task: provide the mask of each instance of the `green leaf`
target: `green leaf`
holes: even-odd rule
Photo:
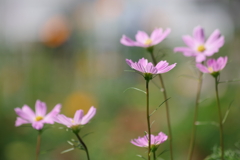
[[[168,100],[171,98],[172,97],[168,98],[159,105],[149,116],[152,116],[160,107],[162,105]]]
[[[139,157],[145,160],[148,160],[146,158],[141,155],[136,155]]]
[[[132,89],[142,92],[146,94],[146,92],[140,89],[133,87],[129,87],[131,88],[127,88],[124,92],[125,92],[130,89]]]
[[[231,106],[233,102],[234,101],[230,102],[230,103],[224,117],[222,121],[222,124],[224,124],[228,116]]]
[[[76,148],[69,148],[69,149],[62,151],[61,154],[63,154],[71,151],[75,149]]]
[[[213,125],[219,127],[219,123],[213,121],[205,122],[196,121],[195,124],[196,125]]]

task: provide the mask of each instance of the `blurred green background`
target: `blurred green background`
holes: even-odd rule
[[[27,103],[33,110],[37,99],[47,103],[49,112],[58,102],[62,104],[62,113],[70,117],[79,109],[83,109],[86,113],[92,105],[97,107],[97,114],[81,132],[81,135],[92,132],[84,140],[88,147],[92,160],[138,160],[137,153],[146,156],[145,149],[131,145],[130,140],[144,135],[144,131],[147,130],[145,112],[145,95],[135,90],[125,90],[130,87],[134,87],[144,90],[144,79],[136,73],[123,71],[131,69],[125,62],[126,58],[136,61],[143,57],[151,59],[148,53],[142,48],[124,46],[120,44],[120,37],[124,34],[133,39],[138,30],[143,30],[150,34],[154,27],[171,28],[172,32],[163,42],[155,47],[155,53],[159,59],[167,60],[170,64],[177,63],[176,67],[171,71],[163,75],[168,95],[171,99],[169,101],[173,135],[174,156],[176,160],[185,160],[187,156],[193,117],[197,81],[186,77],[185,75],[197,76],[198,72],[195,66],[194,60],[179,53],[173,54],[173,48],[179,46],[185,46],[181,39],[181,35],[192,35],[192,31],[195,26],[200,25],[205,28],[206,35],[209,36],[217,27],[225,37],[225,45],[213,57],[226,56],[230,57],[228,64],[221,74],[221,80],[239,79],[240,53],[240,21],[239,0],[150,0],[146,1],[142,0],[40,0],[1,0],[0,5],[0,111],[0,160],[30,160],[35,159],[35,151],[37,131],[30,127],[14,127],[16,116],[13,108],[20,107]],[[229,104],[233,101],[229,115],[224,125],[225,149],[236,149],[235,144],[240,141],[240,99],[239,82],[219,85],[222,110],[223,114],[227,111]],[[64,154],[60,153],[69,148],[68,140],[75,138],[72,133],[58,128],[62,125],[56,124],[44,132],[42,136],[41,155],[40,160],[67,160],[86,159],[85,152],[76,150]],[[219,138],[218,127],[211,125],[202,125],[197,128],[196,144],[194,154],[194,160],[202,160],[211,153],[214,146],[219,144]],[[205,74],[201,98],[202,102],[199,111],[199,122],[218,121],[213,78]],[[161,131],[168,134],[164,107],[160,107],[151,120],[155,121],[152,127],[152,131],[155,135]],[[150,85],[150,106],[152,111],[163,101],[162,94],[158,88],[158,81],[156,77]],[[158,153],[168,149],[168,141],[160,145]],[[170,159],[168,150],[160,157],[165,160]]]

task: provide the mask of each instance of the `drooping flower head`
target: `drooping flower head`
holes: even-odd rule
[[[134,41],[128,37],[124,35],[122,37],[120,41],[123,45],[130,46],[134,46],[146,48],[156,45],[165,39],[167,36],[171,31],[172,30],[168,28],[164,32],[162,28],[156,28],[151,34],[150,38],[148,35],[148,34],[143,31],[138,31],[138,32],[135,37],[136,39],[136,41]]]
[[[174,52],[181,52],[185,55],[183,56],[191,56],[196,57],[196,62],[199,63],[200,63],[206,60],[206,57],[212,56],[215,53],[219,51],[219,47],[220,48],[223,46],[224,42],[224,37],[222,36],[221,35],[220,31],[217,29],[213,32],[207,40],[205,40],[205,36],[203,28],[199,26],[197,26],[196,28],[195,26],[193,33],[193,37],[189,36],[190,35],[183,36],[183,40],[187,46],[188,47],[176,47],[174,50]]]
[[[211,59],[207,60],[206,64],[207,66],[202,65],[204,64],[196,64],[196,66],[200,71],[204,73],[208,73],[214,76],[215,77],[217,77],[218,76],[220,71],[225,67],[227,63],[228,58],[227,56],[225,57],[219,57],[216,61],[215,59]]]
[[[141,72],[146,80],[151,80],[153,77],[153,75],[164,73],[169,71],[175,67],[176,65],[176,63],[175,63],[171,65],[166,61],[160,61],[155,67],[150,61],[149,63],[147,59],[142,58],[137,62],[132,62],[132,60],[128,59],[126,59],[126,63],[133,69],[138,71]]]
[[[52,111],[47,114],[46,115],[47,107],[45,103],[40,101],[41,100],[37,100],[35,106],[35,114],[33,111],[29,106],[25,105],[21,108],[15,108],[15,111],[18,116],[16,122],[15,121],[15,126],[19,126],[23,124],[32,123],[32,127],[38,130],[40,130],[43,128],[44,124],[44,123],[53,124],[56,117],[59,113],[62,105],[58,104],[54,107]]]
[[[155,136],[151,134],[151,149],[153,152],[157,149],[158,145],[159,145],[168,139],[168,136],[166,135],[162,132],[161,132],[156,136]],[[136,139],[131,140],[131,142],[132,144],[137,146],[140,147],[148,148],[149,142],[148,144],[148,139],[149,135],[148,134],[143,137],[139,137]]]
[[[56,119],[56,122],[64,125],[68,127],[69,128],[71,128],[74,132],[78,132],[80,131],[80,127],[88,123],[93,117],[96,113],[96,108],[92,106],[89,110],[87,114],[84,117],[84,111],[82,110],[77,110],[74,116],[74,118],[70,118],[65,116],[66,115],[60,114],[58,115]]]

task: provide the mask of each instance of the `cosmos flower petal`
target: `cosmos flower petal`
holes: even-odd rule
[[[158,28],[154,29],[154,30],[151,34],[150,39],[154,42],[158,41],[162,34],[163,30],[162,28]]]
[[[171,30],[172,29],[168,28],[163,32],[162,36],[160,33],[159,36],[159,37],[154,39],[154,41],[152,38],[152,45],[155,45],[161,42],[162,41],[170,34]]]
[[[41,130],[43,128],[44,124],[42,121],[35,121],[32,123],[32,127],[36,129],[37,130]]]
[[[206,40],[206,45],[209,45],[213,43],[221,37],[221,34],[219,30],[217,28],[209,37],[207,41]]]
[[[197,63],[201,63],[201,62],[206,60],[206,59],[205,55],[201,54],[198,54],[196,57],[196,61]]]
[[[130,46],[136,46],[136,42],[131,39],[128,37],[124,35],[123,35],[120,41],[123,45]]]
[[[28,117],[25,119],[29,119],[30,120],[35,118],[35,114],[31,108],[29,106],[25,105],[22,107],[22,112]],[[23,116],[23,118],[24,118],[24,117]]]
[[[185,44],[189,47],[191,48],[188,48],[188,49],[196,47],[196,42],[195,41],[191,36],[187,35],[185,36],[182,37],[182,38]]]
[[[74,119],[73,119],[75,123],[80,124],[84,114],[83,111],[84,110],[77,110],[74,116]]]
[[[46,115],[44,119],[45,123],[53,124],[55,120],[54,120],[56,116],[60,113],[61,109],[61,104],[57,104],[53,109],[53,110]]]
[[[75,125],[73,123],[73,119],[69,118],[62,114],[59,114],[57,117],[57,118],[56,122],[59,123],[60,123],[68,127],[72,127],[70,126]]]
[[[198,43],[203,44],[205,40],[205,37],[203,28],[199,26],[198,26],[194,29],[193,36],[194,34],[194,38]]]
[[[140,44],[144,44],[146,40],[150,39],[149,38],[149,37],[146,32],[140,31],[138,31],[135,37],[137,42],[142,43]]]
[[[41,100],[37,100],[35,106],[36,115],[39,116],[40,116],[44,117],[46,113],[47,109],[47,107],[45,103],[40,101]]]
[[[16,127],[22,125],[23,124],[32,123],[28,121],[19,117],[18,116],[15,122],[15,125]]]
[[[92,106],[89,110],[87,114],[84,116],[83,117],[81,123],[83,125],[87,123],[93,118],[96,113],[96,108]]]

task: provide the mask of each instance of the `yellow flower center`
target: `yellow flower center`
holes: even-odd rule
[[[152,40],[151,39],[147,39],[144,44],[146,45],[150,45],[152,42]]]
[[[35,119],[35,121],[39,121],[43,119],[43,117],[41,116],[37,116]]]
[[[208,71],[211,73],[215,72],[214,71],[212,67],[208,67]]]
[[[199,45],[197,49],[198,50],[196,51],[203,52],[207,49],[203,46],[205,45]]]

